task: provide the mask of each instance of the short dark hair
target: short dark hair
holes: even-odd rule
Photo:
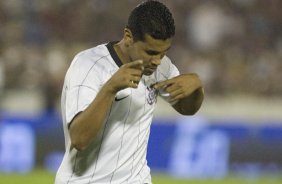
[[[144,35],[147,34],[151,36],[155,39],[160,39],[164,40],[173,37],[175,33],[175,29],[174,20],[172,15],[168,8],[165,5],[160,2],[152,0],[148,0],[140,4],[136,7],[132,11],[128,19],[128,23],[126,27],[132,32],[134,41],[143,41],[144,39]]]

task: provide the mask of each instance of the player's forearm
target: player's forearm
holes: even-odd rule
[[[202,104],[204,97],[204,95],[203,88],[200,88],[187,97],[184,98],[180,100],[173,106],[176,111],[183,115],[194,115],[200,108]]]
[[[89,106],[86,110],[77,115],[71,124],[70,129],[70,135],[73,148],[74,147],[78,150],[84,150],[96,136],[99,131],[103,125],[104,122],[113,100],[115,96],[115,93],[110,90],[107,86],[104,86],[101,90],[97,95],[95,99]]]

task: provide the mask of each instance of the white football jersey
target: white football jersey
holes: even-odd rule
[[[158,81],[162,81],[173,77],[179,75],[179,71],[171,62],[169,58],[165,56],[162,60],[156,71],[150,76],[143,76],[139,84],[137,89],[131,88],[127,88],[118,92],[111,106],[110,110],[100,131],[91,144],[84,151],[79,151],[71,147],[70,137],[68,128],[70,123],[77,113],[85,110],[95,98],[98,92],[101,88],[119,68],[122,64],[113,48],[114,41],[84,51],[78,54],[72,62],[66,74],[62,95],[62,111],[66,150],[63,160],[56,176],[55,184],[121,184],[125,183],[132,184],[151,184],[151,179],[150,170],[147,164],[146,156],[151,124],[158,92],[150,86]]]

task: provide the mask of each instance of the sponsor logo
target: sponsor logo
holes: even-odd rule
[[[156,103],[157,99],[157,96],[156,89],[155,89],[152,87],[147,87],[148,92],[147,99],[148,104],[151,105],[155,103]]]
[[[119,98],[115,97],[115,101],[120,101],[128,97],[130,95],[127,95],[127,96]]]

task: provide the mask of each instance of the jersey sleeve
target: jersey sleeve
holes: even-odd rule
[[[65,105],[65,109],[66,123],[69,124],[76,115],[80,112],[84,111],[90,104],[96,96],[102,85],[101,76],[102,76],[101,71],[98,66],[97,61],[93,61],[85,57],[81,56],[77,56],[74,60],[72,65],[67,74],[67,80]]]
[[[180,74],[178,69],[177,68],[174,64],[170,63],[170,68],[168,74],[168,79],[170,79],[179,75]]]
[[[159,82],[170,79],[179,75],[180,73],[176,66],[173,64],[169,58],[165,56],[162,62],[163,62],[163,66],[158,70],[158,82]],[[172,105],[173,105],[177,102],[171,102],[169,97],[168,94],[164,94],[161,89],[158,94],[160,97]]]

